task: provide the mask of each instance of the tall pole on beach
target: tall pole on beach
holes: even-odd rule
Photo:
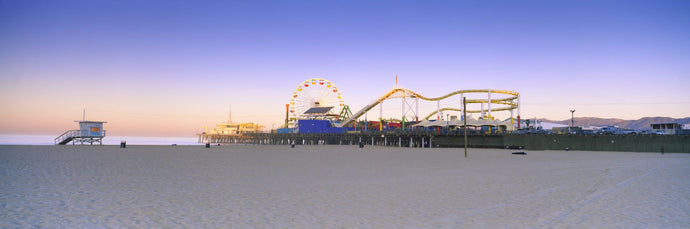
[[[569,134],[574,130],[572,130],[575,125],[575,109],[570,109],[570,126],[568,128],[568,134]]]
[[[570,134],[572,130],[572,129],[574,126],[574,115],[575,109],[570,109],[571,115],[571,124],[569,128],[568,134]]]
[[[574,115],[575,109],[570,109],[571,115],[571,127],[574,127]]]
[[[467,136],[467,124],[466,105],[466,99],[467,98],[463,97],[463,110],[464,130],[464,155],[466,159],[467,157]]]

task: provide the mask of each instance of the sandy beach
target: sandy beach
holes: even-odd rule
[[[511,155],[514,151],[495,149],[470,149],[468,158],[463,158],[463,149],[435,149],[340,146],[245,146],[232,145],[207,148],[200,146],[132,146],[122,149],[117,146],[0,146],[0,228],[121,228],[229,228],[545,228],[687,228],[690,221],[690,154],[562,151],[527,151],[527,155]]]

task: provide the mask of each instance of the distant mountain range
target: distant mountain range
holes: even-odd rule
[[[627,120],[611,118],[580,117],[574,118],[575,126],[617,126],[618,128],[640,130],[646,130],[651,129],[651,124],[660,123],[678,123],[682,125],[690,123],[690,117],[678,119],[667,117],[647,117],[636,120]],[[541,119],[541,121],[561,124],[570,125],[571,119],[559,121],[545,119]]]

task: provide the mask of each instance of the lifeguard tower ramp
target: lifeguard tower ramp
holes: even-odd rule
[[[102,139],[106,136],[106,132],[103,128],[104,121],[74,121],[79,123],[80,129],[76,130],[71,130],[67,131],[55,139],[55,145],[65,145],[71,142],[73,146],[77,143],[83,145],[86,143],[93,145],[95,142],[102,146]]]

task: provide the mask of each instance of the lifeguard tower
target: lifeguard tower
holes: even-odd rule
[[[84,120],[80,121],[74,121],[79,123],[79,130],[71,130],[67,131],[55,139],[55,145],[65,145],[71,141],[73,145],[77,144],[75,142],[81,143],[82,146],[84,143],[88,143],[92,145],[96,142],[100,145],[102,145],[102,140],[106,134],[105,130],[103,128],[103,123],[107,123],[104,121],[89,121]]]

